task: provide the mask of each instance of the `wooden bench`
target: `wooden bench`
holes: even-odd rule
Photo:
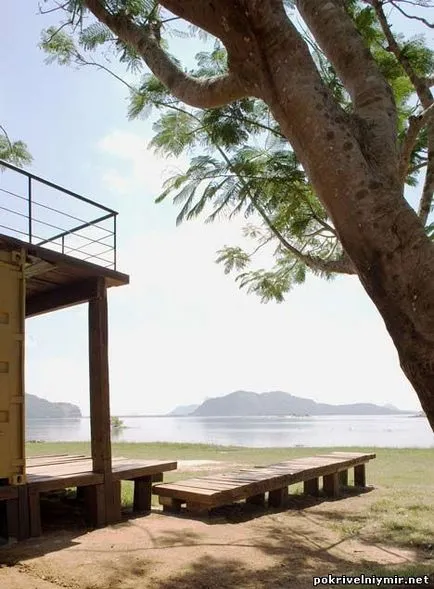
[[[152,493],[157,494],[164,510],[179,511],[182,505],[186,503],[186,509],[193,513],[202,513],[216,507],[230,504],[243,499],[250,503],[264,505],[267,492],[269,506],[277,507],[284,505],[288,494],[288,486],[303,481],[305,494],[315,495],[319,493],[319,478],[323,478],[323,492],[328,496],[338,497],[341,486],[348,486],[348,469],[354,468],[354,486],[366,487],[365,465],[368,461],[375,458],[375,454],[340,452],[310,457],[298,458],[264,467],[257,467],[174,482],[154,485]]]
[[[60,455],[30,458],[27,462],[27,481],[26,490],[28,495],[30,536],[38,536],[42,534],[40,504],[40,495],[44,492],[55,491],[71,488],[77,488],[77,493],[83,496],[86,514],[90,524],[97,527],[121,520],[121,480],[129,480],[134,482],[134,496],[133,511],[140,512],[149,511],[151,506],[152,492],[152,482],[162,481],[164,472],[176,469],[178,463],[158,460],[128,460],[120,458],[112,458],[112,483],[114,488],[113,499],[115,503],[113,511],[115,515],[114,521],[107,522],[105,518],[104,475],[92,471],[92,460],[88,457],[80,455]]]

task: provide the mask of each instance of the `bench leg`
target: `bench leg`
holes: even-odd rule
[[[203,505],[203,504],[192,502],[187,502],[186,505],[186,510],[190,513],[199,516],[208,515],[209,509],[209,507]]]
[[[288,486],[283,488],[274,490],[269,492],[268,503],[270,507],[280,507],[284,506],[288,498]]]
[[[163,507],[163,511],[166,512],[179,512],[181,511],[181,507],[183,502],[177,499],[171,498],[169,497],[159,496],[159,502]]]
[[[335,497],[339,496],[339,476],[337,472],[332,474],[323,476],[323,489],[325,494],[330,497]]]
[[[42,535],[41,511],[40,502],[40,495],[39,491],[30,489],[28,494],[28,498],[30,521],[30,537],[37,537]]]
[[[254,505],[263,506],[265,505],[265,493],[261,493],[256,495],[246,498],[246,503]]]
[[[152,487],[152,483],[153,477],[149,476],[134,479],[134,493],[133,512],[147,512],[151,510]]]
[[[110,504],[111,502],[109,513],[111,514],[107,518],[107,524],[115,524],[120,522],[122,518],[121,513],[121,481],[112,481],[112,493],[109,498]]]
[[[307,495],[314,496],[318,496],[319,492],[319,478],[314,478],[303,482],[304,492],[304,494]]]
[[[106,514],[105,505],[104,488],[104,484],[96,484],[98,485],[93,485],[82,487],[80,491],[84,498],[85,506],[86,518],[89,524],[94,527],[103,527],[106,523]]]
[[[348,486],[348,470],[344,470],[339,472],[339,482],[341,486],[346,487]]]
[[[358,487],[366,487],[366,467],[365,463],[360,465],[354,467],[354,485]]]
[[[5,516],[6,524],[5,536],[10,538],[11,537],[18,539],[19,535],[19,526],[18,503],[18,499],[11,499],[4,501]]]

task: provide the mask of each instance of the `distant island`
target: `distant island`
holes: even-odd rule
[[[33,394],[26,394],[25,399],[26,415],[26,419],[58,418],[78,418],[82,417],[80,408],[74,404],[62,402],[50,402]]]
[[[191,405],[186,405],[178,406],[169,413],[168,412],[168,416],[185,416],[193,414],[199,407],[199,404],[195,404]]]
[[[174,409],[169,415],[216,416],[226,417],[231,416],[275,416],[292,415],[296,416],[335,415],[389,415],[409,412],[400,410],[392,405],[386,405],[382,406],[370,403],[361,403],[337,405],[321,403],[308,399],[300,397],[281,391],[274,391],[262,393],[257,393],[239,390],[221,397],[208,399],[198,406],[181,406]],[[189,407],[194,407],[191,411],[185,412]]]

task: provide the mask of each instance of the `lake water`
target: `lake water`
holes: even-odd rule
[[[390,416],[349,416],[281,417],[134,417],[122,418],[126,427],[112,436],[113,441],[138,442],[181,442],[258,447],[333,446],[343,447],[348,446],[407,447],[434,448],[434,436],[427,419],[402,415]],[[36,419],[27,421],[27,440],[50,441],[90,441],[90,422],[88,417],[79,419]]]

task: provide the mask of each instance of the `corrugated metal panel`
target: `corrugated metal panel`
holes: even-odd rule
[[[25,290],[23,266],[20,252],[14,252],[0,251],[0,479],[7,479],[10,484],[21,484],[25,482],[24,408],[24,329],[25,307]]]

